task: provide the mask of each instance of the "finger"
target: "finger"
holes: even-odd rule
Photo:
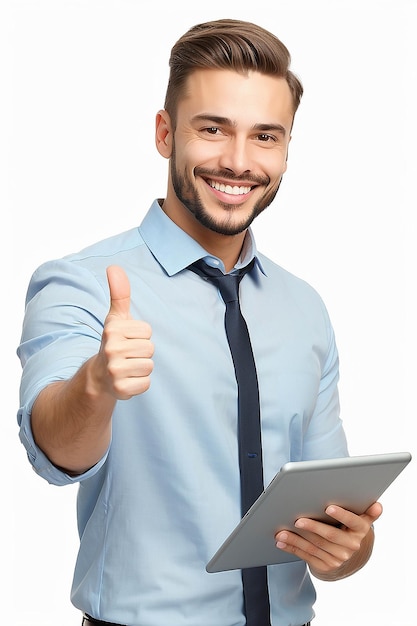
[[[124,270],[120,266],[114,265],[108,267],[106,271],[110,294],[110,307],[108,315],[118,317],[122,319],[131,319],[130,310],[130,285],[129,280]]]
[[[112,378],[113,384],[113,391],[116,397],[124,400],[140,394],[148,390],[151,383],[151,374],[153,370],[153,362],[151,359],[139,358],[133,358],[131,359],[126,359],[123,366],[123,371],[119,371],[117,377]]]
[[[297,521],[296,526],[298,535],[305,539],[318,549],[333,556],[337,559],[345,561],[351,557],[353,553],[358,551],[361,545],[361,541],[363,537],[362,533],[351,532],[346,529],[340,528],[332,525],[322,524],[313,531],[300,530],[300,528],[305,529],[307,523],[299,527]]]
[[[375,502],[363,514],[358,515],[340,507],[339,506],[331,505],[326,509],[326,513],[341,524],[354,531],[360,531],[364,529],[364,523],[367,531],[369,527],[382,513],[382,507],[380,503]]]
[[[382,514],[383,510],[382,504],[380,502],[376,502],[370,506],[365,513],[368,516],[372,519],[372,523],[376,521]]]
[[[338,568],[351,556],[351,552],[339,547],[335,550],[335,546],[323,541],[317,541],[313,542],[300,535],[284,531],[279,533],[275,538],[276,542],[276,547],[288,553],[292,554],[305,561],[312,567],[325,571]]]

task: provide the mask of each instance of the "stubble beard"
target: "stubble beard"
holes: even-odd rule
[[[234,215],[241,205],[222,203],[218,203],[227,211],[227,215],[223,220],[217,219],[206,211],[203,203],[193,183],[186,173],[181,174],[176,166],[175,150],[173,150],[170,163],[170,171],[172,183],[176,196],[183,205],[194,217],[198,222],[206,228],[216,233],[228,236],[236,235],[244,231],[251,225],[255,218],[261,214],[273,201],[279,189],[282,179],[280,179],[276,186],[269,189],[254,206],[251,212],[239,222],[234,222]],[[253,182],[266,185],[269,179],[254,179]],[[214,179],[217,176],[221,176],[220,172],[212,173]],[[204,173],[206,178],[210,177],[208,172],[205,169]],[[239,179],[235,179],[236,184],[239,184]],[[195,168],[197,174],[200,168]],[[228,173],[228,178],[230,178],[230,173]]]

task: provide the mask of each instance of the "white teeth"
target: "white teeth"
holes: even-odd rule
[[[209,181],[210,186],[215,189],[222,192],[233,195],[243,195],[249,193],[251,187],[241,186],[242,187],[236,186],[226,185],[219,183],[215,181]]]

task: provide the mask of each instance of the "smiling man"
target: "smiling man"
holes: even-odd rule
[[[250,225],[274,200],[287,167],[288,148],[295,115],[303,91],[299,79],[289,70],[289,51],[273,34],[254,24],[233,20],[220,20],[192,27],[173,47],[165,106],[156,116],[156,148],[170,163],[166,197],[154,201],[139,227],[94,244],[80,252],[44,264],[35,271],[29,285],[19,355],[23,368],[19,420],[21,440],[37,473],[57,486],[79,482],[78,519],[80,542],[71,598],[83,614],[82,623],[138,626],[301,626],[313,620],[315,595],[312,576],[331,581],[353,574],[367,562],[373,545],[373,523],[383,511],[377,502],[360,516],[334,505],[326,511],[339,523],[331,525],[307,519],[299,520],[299,533],[283,531],[275,537],[277,548],[298,555],[298,561],[254,569],[207,574],[205,565],[248,507],[240,504],[246,489],[244,463],[258,468],[266,485],[285,462],[346,456],[348,452],[338,404],[338,356],[332,327],[324,304],[314,289],[258,252]],[[240,374],[242,357],[235,354],[224,309],[237,298],[224,295],[223,282],[239,283],[240,306],[251,338],[237,341],[239,350],[244,342],[253,357],[244,402]],[[240,415],[252,401],[261,431],[244,459],[239,448]],[[255,595],[254,608],[248,599]]]
[[[157,118],[157,146],[160,153],[171,160],[168,190],[162,208],[173,221],[201,243],[210,252],[224,259],[218,245],[222,250],[225,242],[218,234],[234,238],[227,240],[227,271],[233,267],[239,256],[246,230],[255,218],[273,201],[286,168],[288,147],[294,112],[294,105],[289,86],[285,79],[250,70],[242,72],[212,69],[198,69],[188,76],[184,96],[178,103],[174,125],[167,110],[159,112]]]

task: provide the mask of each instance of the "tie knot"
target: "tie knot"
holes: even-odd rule
[[[217,286],[225,303],[226,303],[238,300],[239,296],[239,285],[244,275],[252,269],[254,265],[254,259],[246,266],[238,270],[238,273],[228,274],[223,274],[220,269],[210,266],[201,259],[189,266],[189,269],[197,274],[206,280],[208,280]]]

